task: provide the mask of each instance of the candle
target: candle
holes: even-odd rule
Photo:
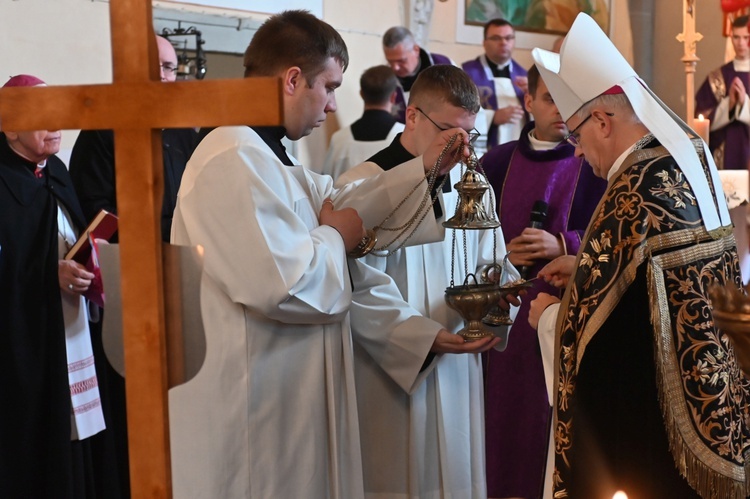
[[[710,120],[703,118],[705,117],[700,113],[698,119],[694,119],[692,125],[693,125],[693,129],[696,133],[699,136],[708,144],[709,140]]]
[[[618,491],[614,494],[613,499],[628,499],[628,496],[622,491]]]

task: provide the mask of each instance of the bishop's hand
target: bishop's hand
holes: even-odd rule
[[[556,297],[543,292],[538,294],[536,298],[531,301],[529,311],[528,320],[532,328],[536,330],[541,316],[547,307],[555,303],[559,303],[561,301]]]
[[[562,288],[566,287],[570,278],[575,271],[575,256],[569,255],[565,255],[555,259],[540,270],[538,276],[542,278],[547,282],[558,288]]]

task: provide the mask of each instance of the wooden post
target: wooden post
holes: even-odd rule
[[[171,477],[169,443],[168,383],[160,225],[163,179],[160,130],[166,128],[230,125],[276,125],[282,121],[280,83],[270,78],[160,83],[150,0],[110,0],[110,15],[113,58],[113,84],[60,87],[0,88],[0,125],[3,130],[114,129],[115,136],[116,181],[121,252],[122,293],[131,483],[132,496],[139,498],[171,498]]]

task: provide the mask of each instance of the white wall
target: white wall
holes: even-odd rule
[[[109,29],[109,4],[102,0],[0,0],[0,80],[17,73],[32,73],[42,78],[52,85],[58,85],[111,82],[111,67]],[[337,93],[339,111],[327,121],[326,126],[304,140],[296,153],[302,161],[319,161],[324,152],[328,136],[336,129],[353,121],[361,114],[362,104],[358,94],[358,78],[366,68],[385,62],[380,43],[382,33],[391,26],[403,24],[401,0],[323,0],[323,18],[341,32],[349,48],[351,61],[342,87]],[[674,38],[681,29],[681,0],[659,0],[656,4],[656,24],[653,89],[680,114],[684,114],[684,73],[679,59],[682,55],[681,46]],[[220,43],[212,45],[220,35],[210,34],[212,50],[239,52],[253,34],[246,26],[264,20],[268,15],[182,4],[170,1],[154,1],[155,10],[171,9],[186,16],[205,15],[223,18],[228,26],[241,26],[240,31],[229,27],[225,50]],[[436,1],[427,49],[449,56],[458,63],[477,56],[481,51],[480,45],[455,43],[457,0],[448,0],[444,2]],[[723,39],[720,34],[721,13],[717,2],[708,4],[698,3],[699,29],[706,38],[697,48],[702,61],[698,66],[696,86],[700,83],[707,72],[721,63],[723,56]],[[516,49],[515,57],[521,64],[528,66],[532,63],[529,49]],[[64,133],[63,149],[72,147],[77,131]]]

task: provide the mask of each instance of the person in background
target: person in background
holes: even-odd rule
[[[92,461],[97,460],[106,465],[107,455],[92,455],[88,439],[104,429],[91,342],[86,301],[83,297],[94,277],[83,265],[62,258],[86,225],[66,167],[55,155],[59,151],[62,134],[58,131],[4,131],[0,135],[0,332],[0,404],[3,408],[0,418],[0,496],[11,498],[45,498],[84,499],[102,492],[102,483],[97,483]],[[32,75],[17,75],[6,82],[3,88],[45,86],[43,81]]]
[[[446,56],[430,52],[419,46],[410,30],[401,26],[396,26],[389,29],[384,33],[382,41],[384,54],[388,63],[398,78],[399,84],[396,90],[397,94],[392,113],[400,123],[405,123],[405,111],[411,88],[420,72],[431,66],[443,64],[456,65]]]
[[[110,130],[81,131],[74,145],[70,160],[70,173],[87,220],[92,220],[102,208],[117,214],[117,206],[115,178],[116,174],[114,152],[114,133]],[[172,216],[181,179],[187,161],[203,135],[193,128],[186,129],[162,129],[162,152],[164,165],[164,194],[162,206],[161,234],[163,242],[169,242]],[[156,36],[161,82],[176,82],[177,60],[175,49],[168,40],[160,36]]]
[[[404,129],[403,124],[397,122],[391,111],[396,98],[397,78],[389,66],[382,65],[369,68],[360,76],[360,95],[364,102],[364,114],[349,126],[341,129],[333,134],[325,161],[319,173],[330,175],[335,180],[348,169],[362,162],[391,143],[396,134]]]
[[[750,101],[747,94],[747,89],[750,83],[750,16],[740,16],[733,21],[731,39],[735,54],[734,60],[710,72],[698,91],[696,97],[696,118],[701,114],[710,121],[709,147],[719,169],[746,170],[750,167]],[[746,284],[750,278],[750,238],[748,232],[748,206],[740,206],[731,210],[732,220],[734,224],[743,280]]]
[[[527,119],[523,106],[524,96],[527,89],[527,71],[511,57],[515,46],[515,31],[511,23],[503,19],[492,19],[486,23],[483,30],[484,36],[483,44],[485,53],[472,60],[463,63],[462,67],[478,87],[483,111],[477,121],[477,127],[485,138],[477,146],[477,150],[480,155],[495,146],[513,140],[517,140]]]
[[[558,256],[577,254],[584,231],[607,183],[596,177],[584,158],[574,156],[575,147],[563,140],[567,129],[556,105],[536,67],[532,66],[528,73],[528,91],[524,97],[525,110],[535,118],[523,128],[520,139],[495,147],[481,159],[481,163],[496,194],[497,208],[510,256],[510,262],[524,273],[523,278],[533,278],[542,267]],[[492,498],[537,498],[542,486],[548,445],[552,397],[545,384],[545,370],[552,371],[553,366],[543,364],[536,332],[528,324],[529,303],[540,291],[560,296],[556,288],[539,280],[528,290],[512,329],[513,339],[504,352],[489,351],[485,355],[485,413],[488,495]],[[543,211],[532,214],[540,205]],[[532,219],[537,222],[535,227],[530,227]]]

